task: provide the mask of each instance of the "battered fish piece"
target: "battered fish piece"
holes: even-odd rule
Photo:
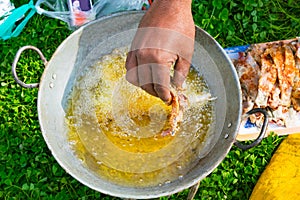
[[[279,74],[283,74],[284,66],[284,51],[282,47],[282,44],[275,44],[277,43],[270,45],[271,46],[267,49],[266,49],[265,53],[270,55],[272,58],[276,68],[278,77],[281,75]],[[282,95],[281,90],[281,84],[277,82],[276,82],[271,92],[268,102],[269,107],[273,109],[276,109],[283,104],[281,99]]]
[[[258,84],[260,69],[258,65],[252,55],[252,54],[248,53],[246,57],[244,53],[240,53],[240,55],[239,59],[235,64],[236,69],[239,77],[239,82],[240,80],[242,90],[243,106],[243,113],[245,113],[249,111],[253,108],[255,99],[256,99],[258,91]]]
[[[296,111],[300,111],[300,98],[292,98],[291,101],[293,105],[293,107]]]
[[[284,52],[285,58],[283,68],[280,70],[278,70],[278,75],[279,85],[281,92],[281,102],[282,106],[290,107],[291,103],[291,99],[292,91],[294,84],[295,73],[296,69],[295,64],[295,60],[292,49],[291,48],[289,45],[284,45],[283,48],[284,48]]]
[[[255,102],[258,107],[264,108],[268,106],[268,99],[270,95],[277,78],[277,73],[276,64],[275,66],[272,60],[268,54],[264,54],[263,56],[262,54],[261,61],[262,65],[261,66],[261,71],[258,88],[258,94],[256,99]]]
[[[259,66],[261,66],[261,55],[265,54],[264,53],[266,48],[267,48],[267,44],[255,44],[251,45],[247,51],[247,52],[251,54],[251,55]]]
[[[293,107],[296,111],[300,111],[300,44],[299,42],[295,44],[296,49],[295,56],[295,72],[294,85],[292,91],[292,95],[291,102],[293,106]]]
[[[186,96],[180,91],[175,93],[177,93],[178,94],[174,94],[174,92],[171,92],[172,98],[170,105],[172,106],[172,108],[170,116],[168,120],[168,121],[170,128],[169,128],[161,133],[162,136],[167,136],[169,135],[174,136],[175,134],[179,129],[179,123],[183,121],[183,113],[186,108],[187,108],[188,104],[188,100]]]
[[[281,98],[280,96],[281,92],[278,84],[276,83],[275,83],[272,90],[271,91],[270,96],[268,100],[268,105],[271,109],[275,110],[276,109],[280,106],[281,106]]]

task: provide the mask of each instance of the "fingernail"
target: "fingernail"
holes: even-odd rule
[[[165,104],[169,106],[170,105],[171,105],[173,97],[171,96],[166,102],[165,100]]]
[[[170,97],[166,102],[165,100],[166,105],[171,105],[172,101],[174,97],[174,95],[170,90]]]

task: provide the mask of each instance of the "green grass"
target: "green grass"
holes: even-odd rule
[[[15,83],[11,74],[11,64],[17,50],[24,45],[34,45],[41,49],[47,58],[50,59],[55,50],[59,45],[71,32],[63,22],[43,16],[35,15],[30,21],[19,37],[4,41],[0,41],[0,139],[0,199],[116,199],[92,190],[75,180],[62,169],[51,155],[42,136],[38,121],[36,101],[38,89],[23,89]],[[195,23],[210,33],[224,47],[293,38],[300,35],[300,19],[300,6],[296,1],[262,0],[193,0],[193,12]],[[248,151],[242,151],[233,147],[223,162],[205,179],[201,183],[196,199],[247,199],[260,175],[269,161],[275,149],[284,137],[271,136],[263,140],[262,144]],[[42,63],[34,52],[29,51],[22,55],[18,70],[20,77],[27,82],[38,82],[43,70]],[[171,196],[170,199],[186,199],[188,190]],[[15,3],[16,7],[28,2],[23,0]]]
[[[297,1],[285,0],[236,0],[232,1],[228,0],[212,0],[208,1],[198,0],[193,0],[193,10],[195,23],[206,30],[218,40],[224,47],[231,46],[278,40],[292,38],[299,35],[300,23],[299,14],[300,10],[300,6]]]

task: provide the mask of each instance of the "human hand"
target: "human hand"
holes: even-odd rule
[[[191,11],[191,0],[156,0],[140,21],[139,27],[132,43],[130,51],[128,54],[126,62],[126,70],[127,68],[126,78],[129,82],[141,88],[152,95],[161,98],[165,103],[170,103],[172,99],[169,87],[171,82],[177,87],[181,87],[188,74],[191,61],[194,49],[195,28]],[[170,77],[170,70],[172,65],[174,65],[174,73],[172,79]]]

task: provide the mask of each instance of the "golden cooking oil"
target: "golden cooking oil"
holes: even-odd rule
[[[210,100],[209,90],[204,80],[194,68],[191,69],[184,85],[184,93],[190,101],[183,114],[183,120],[179,125],[179,129],[174,136],[162,136],[162,131],[167,129],[170,124],[169,119],[172,109],[158,98],[148,94],[141,89],[132,85],[126,81],[125,76],[126,71],[124,66],[127,52],[126,48],[115,49],[111,54],[101,57],[98,62],[91,66],[79,76],[70,96],[67,115],[66,119],[69,127],[69,142],[79,159],[98,176],[110,182],[121,185],[139,187],[145,187],[166,184],[178,179],[182,179],[187,172],[195,165],[202,155],[202,151],[207,141],[213,136],[214,116],[214,102]]]

